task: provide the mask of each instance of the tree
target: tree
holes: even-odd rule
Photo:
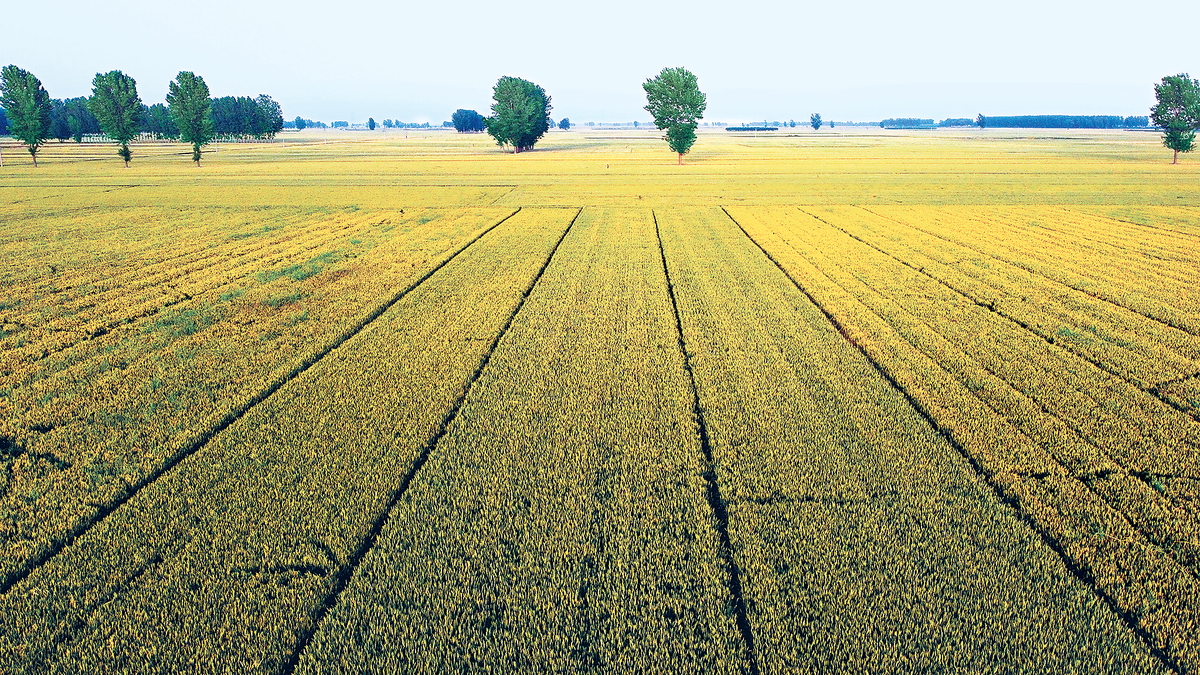
[[[564,118],[558,123],[558,128],[564,130],[569,130],[572,126],[569,118]]]
[[[820,114],[814,112],[810,117],[810,125],[815,130],[813,131],[819,130],[823,123]]]
[[[1174,151],[1173,164],[1177,164],[1178,154],[1190,152],[1194,148],[1196,132],[1200,127],[1200,82],[1190,78],[1185,72],[1178,75],[1163,77],[1161,84],[1154,85],[1157,104],[1151,108],[1150,120],[1164,131],[1163,144]]]
[[[0,70],[0,105],[6,112],[10,134],[26,145],[37,168],[36,153],[49,134],[51,105],[49,96],[39,80],[32,74],[14,65],[9,65]]]
[[[215,133],[208,88],[202,77],[196,76],[192,72],[182,71],[169,86],[169,91],[166,98],[171,117],[178,129],[182,140],[193,145],[193,160],[199,168],[201,157],[201,147],[211,141]]]
[[[491,108],[492,115],[484,120],[487,131],[501,147],[512,145],[514,153],[531,149],[553,124],[549,114],[552,109],[551,100],[542,87],[523,79],[506,76],[498,79],[493,91],[494,102]]]
[[[483,132],[486,128],[486,123],[484,117],[474,110],[459,109],[451,116],[451,121],[457,132],[465,133]]]
[[[88,103],[88,108],[96,117],[103,132],[121,145],[118,154],[124,161],[127,169],[131,158],[131,153],[128,143],[139,134],[142,104],[136,90],[136,83],[134,79],[118,70],[114,70],[103,74],[97,73],[93,81],[93,94]]]
[[[696,138],[695,131],[706,107],[706,95],[699,90],[696,76],[683,67],[673,68],[663,68],[657,77],[646,80],[643,84],[648,103],[645,108],[654,118],[656,128],[666,131],[665,139],[670,147],[678,156],[678,163],[682,166],[684,153],[688,153]]]
[[[272,138],[283,130],[284,120],[280,104],[275,102],[269,95],[261,94],[253,101],[255,110],[253,115],[254,121],[252,132],[257,138]]]
[[[376,127],[376,124],[372,116],[368,119],[368,123],[367,125],[369,130],[373,131]]]
[[[295,128],[300,131],[304,130],[307,125],[305,120],[298,116],[294,121]]]
[[[977,115],[977,117],[975,121],[976,125],[981,129],[986,128],[986,118],[981,113]]]

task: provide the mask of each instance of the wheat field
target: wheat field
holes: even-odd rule
[[[899,132],[867,128],[745,137],[704,132],[682,167],[653,131],[552,132],[532,153],[504,154],[483,134],[303,131],[269,142],[210,146],[198,170],[184,145],[137,144],[128,170],[108,145],[48,144],[35,170],[19,146],[4,144],[0,194],[0,673],[729,672],[1200,672],[1200,165],[1190,156],[1174,167],[1155,134],[1119,131],[951,130]]]

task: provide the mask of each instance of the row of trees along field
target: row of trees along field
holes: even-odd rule
[[[26,145],[36,165],[38,148],[47,140],[74,140],[80,143],[85,136],[102,134],[120,144],[118,154],[128,166],[132,156],[128,143],[144,134],[159,139],[184,141],[194,144],[193,158],[199,165],[200,147],[217,138],[272,138],[285,127],[280,105],[265,93],[255,98],[229,96],[211,99],[202,78],[183,71],[169,86],[167,104],[145,105],[138,94],[135,80],[118,70],[95,74],[92,96],[66,99],[51,99],[38,78],[14,64],[0,70],[0,116],[3,120],[0,134],[10,133]]]
[[[168,94],[168,105],[145,106],[137,95],[135,80],[119,71],[95,75],[92,97],[52,101],[36,76],[11,64],[4,67],[0,81],[0,134],[11,133],[27,146],[36,166],[36,151],[45,140],[74,138],[79,143],[84,135],[102,133],[121,144],[118,153],[128,166],[131,156],[129,141],[141,134],[193,143],[193,159],[199,166],[200,148],[218,136],[271,138],[286,126],[298,129],[326,125],[299,118],[285,124],[280,106],[269,96],[208,98],[208,90],[202,79],[183,71],[170,86],[172,93],[193,98],[203,91],[203,99],[172,103],[172,94]],[[973,123],[981,128],[1058,128],[1091,129],[1143,128],[1152,123],[1164,131],[1163,144],[1174,151],[1174,164],[1179,153],[1193,150],[1196,130],[1200,128],[1200,83],[1183,72],[1154,85],[1157,102],[1149,116],[1089,116],[1071,115],[977,116]],[[473,110],[458,109],[446,125],[460,132],[488,132],[501,147],[512,147],[514,152],[531,149],[555,123],[550,117],[551,99],[542,87],[523,79],[505,76],[498,80],[493,91],[492,115],[486,118]],[[706,107],[706,96],[699,90],[696,76],[684,68],[667,68],[643,83],[649,111],[680,163],[695,141],[695,129]],[[970,126],[969,118],[949,118],[937,123],[925,118],[889,118],[879,123],[882,128],[922,128]],[[815,131],[826,123],[814,112],[809,123]],[[384,119],[387,129],[417,126]],[[569,130],[570,120],[565,118],[557,126]],[[180,121],[184,115],[192,115],[187,128]],[[186,89],[181,80],[185,75],[193,79]],[[333,127],[348,126],[346,122],[333,122]],[[376,126],[372,117],[368,128]]]

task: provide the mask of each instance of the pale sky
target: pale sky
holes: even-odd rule
[[[1200,77],[1200,53],[1193,35],[1195,0],[1163,0],[1146,6],[1107,0],[1074,3],[1051,0],[820,3],[802,2],[663,2],[654,0],[391,2],[269,2],[210,0],[193,3],[61,0],[50,4],[5,3],[0,64],[14,63],[36,74],[54,99],[89,95],[94,74],[117,68],[134,77],[146,104],[163,101],[169,81],[182,69],[202,75],[214,96],[269,94],[282,104],[285,117],[362,122],[368,118],[440,122],[461,106],[487,114],[494,82],[502,75],[522,77],[543,86],[553,99],[553,116],[579,122],[648,120],[641,83],[668,65],[692,69],[710,102],[704,119],[721,121],[804,120],[814,111],[836,121],[873,121],[888,117],[942,118],[1021,114],[1146,114],[1154,99],[1152,85],[1165,75],[1187,72]]]

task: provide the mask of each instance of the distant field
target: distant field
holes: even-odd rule
[[[842,672],[1200,672],[1200,162],[1186,155],[1176,167],[1155,134],[1115,131],[947,130],[903,132],[861,128],[749,137],[704,132],[681,168],[654,131],[555,131],[531,153],[503,154],[483,134],[305,131],[268,143],[214,145],[196,170],[182,145],[138,144],[128,171],[108,145],[48,144],[35,170],[23,150],[5,141],[0,181],[0,673],[553,671]]]

